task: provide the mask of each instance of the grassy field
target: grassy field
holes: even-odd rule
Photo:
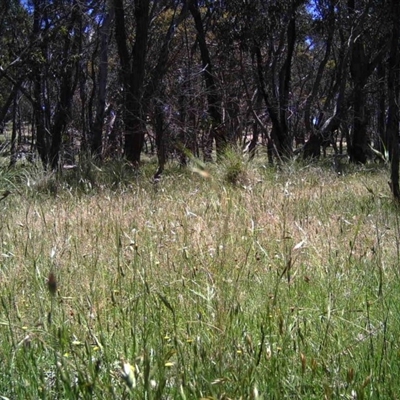
[[[0,190],[12,192],[0,202],[0,362],[0,399],[396,399],[400,397],[400,241],[399,210],[392,205],[386,170],[376,167],[350,168],[340,177],[329,167],[290,164],[279,170],[263,166],[259,160],[249,165],[230,155],[222,164],[205,170],[200,164],[185,172],[171,166],[159,183],[152,184],[150,167],[135,176],[120,163],[102,170],[91,165],[56,177],[36,170],[0,171]]]

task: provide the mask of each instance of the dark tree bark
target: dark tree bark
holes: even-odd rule
[[[203,70],[203,74],[207,91],[208,108],[208,112],[211,118],[211,137],[215,139],[217,155],[218,158],[224,154],[227,144],[225,128],[222,124],[221,99],[213,72],[213,68],[210,55],[206,41],[205,33],[202,19],[197,0],[188,0],[189,9],[194,21],[197,34],[197,38],[201,55]]]
[[[123,116],[125,128],[124,139],[124,152],[126,159],[136,166],[140,165],[140,157],[144,142],[145,128],[144,124],[145,118],[142,101],[145,75],[146,59],[148,43],[148,37],[150,18],[150,0],[134,0],[134,15],[136,23],[135,34],[135,40],[130,57],[128,48],[128,44],[125,25],[125,16],[123,0],[114,0],[116,35],[116,39],[122,72],[122,78],[124,90],[124,114]]]
[[[393,195],[396,201],[400,201],[399,172],[399,163],[400,159],[399,154],[399,122],[400,78],[399,36],[400,32],[399,22],[400,18],[400,3],[396,0],[391,0],[392,35],[390,43],[390,55],[388,63],[388,102],[389,106],[388,111],[387,136],[390,145],[389,150],[389,154],[391,162],[391,187]]]
[[[66,128],[70,118],[71,109],[73,97],[78,81],[78,57],[74,57],[78,54],[82,31],[82,27],[79,20],[81,18],[80,11],[76,2],[73,5],[71,18],[65,38],[63,50],[63,62],[62,69],[63,73],[61,78],[60,93],[60,98],[57,106],[51,133],[52,133],[50,152],[50,164],[52,169],[55,170],[59,168],[60,153],[62,142],[62,136]]]
[[[186,166],[188,161],[188,153],[196,157],[200,157],[199,149],[198,136],[195,134],[197,121],[196,114],[194,110],[195,104],[195,100],[191,94],[193,87],[192,79],[190,74],[193,54],[192,52],[188,51],[187,56],[187,60],[179,87],[178,105],[179,115],[179,130],[178,134],[179,156],[180,166]],[[188,43],[187,36],[186,38],[186,43]]]
[[[180,14],[176,18],[176,14],[179,3],[178,1],[175,6],[169,27],[162,44],[157,63],[151,74],[150,80],[147,86],[143,97],[146,108],[155,94],[157,93],[160,98],[156,103],[155,109],[156,111],[156,143],[159,166],[155,175],[155,179],[159,178],[163,172],[166,161],[166,148],[165,141],[169,136],[168,132],[165,132],[164,111],[160,100],[165,98],[163,79],[167,72],[170,66],[169,61],[169,57],[174,36],[177,28],[185,18],[187,9],[186,4],[181,8]]]
[[[368,138],[366,131],[367,125],[366,106],[366,102],[364,89],[367,83],[368,77],[366,71],[365,54],[363,50],[363,45],[360,39],[354,47],[352,57],[351,68],[354,86],[353,89],[353,135],[351,148],[350,159],[352,162],[365,164],[367,160]]]
[[[89,153],[90,149],[90,144],[89,134],[92,130],[93,126],[93,106],[97,85],[95,71],[96,61],[93,53],[90,65],[91,63],[91,71],[88,70],[88,64],[87,53],[85,50],[84,45],[86,45],[82,39],[80,42],[79,54],[81,55],[79,63],[79,92],[81,104],[81,111],[80,115],[81,119],[80,124],[80,132],[81,136],[80,151],[84,153],[85,155]],[[89,95],[88,93],[88,85],[87,79],[90,73],[92,80],[92,89]]]
[[[283,147],[280,139],[283,135],[283,131],[281,126],[280,115],[277,111],[277,107],[272,102],[266,88],[264,76],[264,64],[262,59],[261,48],[257,45],[255,45],[254,48],[257,64],[257,68],[259,83],[259,88],[263,97],[268,113],[272,123],[272,128],[269,142],[270,141],[276,155],[280,158],[285,155],[283,151]]]
[[[261,122],[255,110],[261,108],[263,99],[261,95],[259,90],[257,90],[255,101],[255,108],[254,110],[252,106],[251,101],[249,101],[252,112],[254,117],[254,121],[252,125],[252,138],[249,144],[248,150],[249,154],[249,158],[250,160],[254,159],[259,138],[259,127],[263,128],[263,133],[267,141],[269,141],[268,132],[265,126]],[[271,157],[269,160],[270,164],[273,162]],[[247,95],[248,97],[248,92]]]
[[[49,148],[50,144],[49,131],[49,119],[46,115],[46,109],[44,106],[43,91],[44,93],[43,82],[43,74],[41,62],[37,61],[33,66],[33,93],[34,101],[33,105],[35,121],[36,135],[36,142],[38,153],[44,167],[47,168],[49,164]],[[41,27],[43,23],[42,17],[46,2],[43,0],[33,0],[34,10],[33,15],[34,18],[32,36],[35,38],[39,38],[41,34]],[[40,56],[45,60],[46,50],[46,42],[44,41],[38,49]]]
[[[164,170],[166,161],[167,160],[166,149],[165,136],[168,136],[166,123],[165,118],[164,104],[160,101],[156,101],[155,107],[155,126],[156,142],[158,162],[158,168],[154,176],[154,180],[157,181],[161,176]]]
[[[280,34],[279,41],[276,49],[274,49],[274,39],[271,39],[270,47],[268,50],[270,59],[267,73],[270,77],[269,83],[265,78],[265,65],[259,41],[255,41],[253,50],[256,58],[258,80],[259,88],[263,97],[272,123],[271,138],[271,146],[273,146],[276,155],[280,159],[290,158],[293,153],[292,140],[287,123],[291,75],[292,71],[292,63],[296,39],[296,14],[297,8],[304,2],[300,1],[293,1],[286,12],[286,16],[280,14],[280,18],[284,18],[288,21],[285,25]],[[278,61],[286,48],[284,60],[278,72],[277,73]]]
[[[17,114],[18,100],[17,96],[18,92],[16,92],[14,98],[13,107],[12,128],[11,144],[10,155],[10,162],[9,166],[11,167],[15,166],[17,159]]]
[[[180,2],[177,2],[173,11],[169,27],[163,40],[157,62],[150,74],[150,78],[143,96],[144,100],[144,104],[148,105],[154,95],[159,90],[160,84],[163,88],[163,84],[162,82],[167,72],[171,65],[170,63],[169,56],[171,51],[172,41],[179,26],[185,18],[187,13],[187,6],[185,3],[177,17],[176,16],[177,10]]]
[[[91,151],[95,158],[101,158],[102,154],[103,140],[103,129],[106,107],[106,94],[108,70],[108,43],[109,41],[111,24],[114,17],[114,8],[110,7],[105,17],[99,32],[100,36],[100,52],[99,69],[97,82],[97,86],[98,94],[97,92],[96,111],[95,120],[93,124],[91,135]]]
[[[279,78],[279,103],[280,107],[279,111],[280,117],[280,128],[276,132],[279,142],[279,149],[281,154],[286,157],[290,157],[292,154],[292,138],[289,132],[287,123],[289,100],[290,83],[291,77],[292,61],[296,37],[296,28],[295,11],[294,11],[289,22],[287,30],[287,53],[285,61],[280,71]]]
[[[366,107],[366,86],[369,78],[380,62],[386,52],[386,47],[383,41],[370,44],[371,50],[369,54],[366,49],[367,45],[364,38],[363,32],[360,32],[354,41],[350,62],[350,69],[353,86],[353,136],[349,154],[351,162],[366,164],[369,149],[369,138],[367,133],[368,117]],[[354,0],[348,0],[349,16],[353,19],[357,11]],[[366,16],[369,10],[370,2],[363,6],[365,7],[362,15]],[[373,59],[370,53],[374,50],[377,50],[377,53]],[[359,25],[360,29],[364,29],[362,25]]]
[[[175,14],[180,2],[177,2],[169,28],[163,41],[156,65],[149,75],[151,76],[146,81],[146,62],[150,19],[152,14],[149,0],[135,0],[135,6],[134,15],[136,24],[135,33],[135,41],[130,55],[125,26],[125,14],[122,0],[113,0],[115,12],[116,38],[122,73],[121,73],[124,90],[124,105],[123,116],[125,128],[124,155],[133,165],[138,166],[140,162],[140,157],[144,143],[146,116],[150,102],[165,74],[170,66],[168,60],[171,42],[177,27],[183,19],[185,14],[183,6],[180,16],[175,20]]]
[[[320,151],[322,140],[320,133],[315,131],[312,121],[311,111],[311,107],[319,91],[325,68],[330,56],[334,34],[335,27],[334,5],[331,1],[328,6],[327,27],[328,33],[326,41],[324,57],[322,59],[318,67],[316,75],[310,95],[307,98],[304,110],[304,121],[306,132],[310,136],[304,147],[303,156],[304,159],[311,158],[320,158]]]
[[[3,126],[7,116],[7,114],[11,106],[21,87],[23,81],[21,78],[19,81],[14,84],[12,89],[5,102],[1,108],[0,111],[0,127],[2,127]]]
[[[71,10],[66,26],[51,27],[53,31],[49,33],[49,29],[51,17],[46,16],[48,4],[46,0],[33,0],[34,10],[33,37],[37,42],[37,54],[32,66],[33,96],[32,100],[35,118],[36,142],[38,153],[45,168],[57,169],[59,165],[62,137],[70,118],[73,97],[77,84],[79,52],[79,46],[82,32],[80,7],[76,0],[70,4]],[[52,35],[59,35],[63,38],[61,54],[55,51],[52,55],[55,60],[59,57],[59,64],[49,62],[49,46]],[[57,98],[52,98],[49,94],[49,81],[55,78],[48,72],[51,65],[60,75],[58,79],[60,83]]]
[[[333,143],[332,138],[336,130],[338,130],[347,113],[347,109],[346,88],[348,80],[348,65],[352,52],[355,38],[353,30],[347,38],[344,32],[340,30],[339,34],[341,38],[341,45],[338,57],[338,65],[335,72],[335,83],[327,97],[328,97],[325,105],[326,109],[335,98],[334,106],[334,110],[332,114],[322,125],[319,132],[319,141],[318,145],[321,146],[323,141]],[[360,25],[363,20],[365,14],[353,23]],[[350,142],[348,139],[348,147],[351,147]],[[351,148],[347,150],[351,153]]]
[[[377,77],[379,86],[378,90],[377,109],[377,130],[378,128],[377,137],[377,143],[375,143],[375,146],[381,154],[385,154],[388,148],[388,143],[386,135],[386,97],[385,88],[386,74],[385,65],[382,59],[377,68]]]

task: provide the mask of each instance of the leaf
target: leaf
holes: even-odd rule
[[[164,296],[159,293],[157,293],[158,296],[163,303],[172,313],[173,314],[175,314],[174,310],[172,306],[168,300],[167,300],[165,296]]]

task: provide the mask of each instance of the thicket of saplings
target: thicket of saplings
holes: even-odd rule
[[[233,151],[218,163],[205,165],[193,159],[185,170],[170,163],[159,183],[152,180],[156,164],[145,162],[140,172],[134,172],[121,161],[99,167],[89,161],[73,170],[52,174],[32,165],[0,169],[1,216],[0,223],[0,399],[133,399],[287,399],[382,399],[397,398],[400,388],[400,346],[399,211],[392,203],[386,167],[377,165],[347,166],[340,176],[331,168],[329,159],[314,163],[291,162],[277,167],[268,166],[260,156],[250,163]]]

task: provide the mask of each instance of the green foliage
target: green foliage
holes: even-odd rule
[[[225,181],[232,184],[237,184],[245,180],[246,174],[246,163],[241,154],[233,149],[228,149],[222,157],[222,162],[218,165],[222,170],[222,175]]]
[[[222,399],[235,398],[274,399],[395,398],[400,389],[399,335],[400,287],[398,261],[400,244],[398,211],[390,205],[385,171],[366,172],[360,169],[342,177],[313,166],[292,165],[272,173],[270,169],[249,167],[233,152],[218,166],[207,166],[164,176],[156,185],[150,182],[154,165],[146,166],[140,175],[130,172],[123,164],[99,168],[93,162],[58,176],[32,170],[13,176],[0,175],[0,188],[13,188],[13,193],[1,202],[0,245],[0,396],[11,399],[142,398]],[[113,185],[112,169],[123,183]],[[53,194],[49,188],[50,182],[58,189]]]

